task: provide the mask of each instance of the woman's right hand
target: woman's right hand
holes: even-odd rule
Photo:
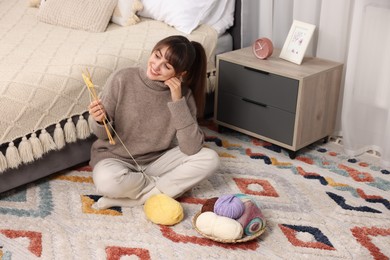
[[[106,117],[106,112],[104,107],[100,99],[99,100],[93,101],[89,104],[88,109],[89,107],[89,113],[93,118],[93,119],[99,123],[103,123],[103,121]]]

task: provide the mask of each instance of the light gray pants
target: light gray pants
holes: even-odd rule
[[[218,154],[215,151],[208,148],[203,148],[196,154],[189,156],[181,152],[178,146],[168,151],[155,161],[147,165],[142,165],[143,173],[138,170],[135,166],[117,159],[105,159],[97,163],[93,170],[93,180],[98,192],[105,197],[114,198],[124,198],[137,199],[144,194],[155,188],[167,195],[174,198],[179,196],[194,186],[214,173],[219,167],[220,163]]]

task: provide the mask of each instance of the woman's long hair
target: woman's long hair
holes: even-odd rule
[[[197,108],[197,117],[201,119],[204,115],[206,78],[207,68],[207,59],[204,48],[200,43],[193,41],[189,41],[186,37],[179,35],[174,35],[163,39],[157,43],[153,49],[153,51],[167,47],[165,58],[174,68],[176,73],[179,74],[185,72],[182,77],[183,84],[189,87],[193,93]]]

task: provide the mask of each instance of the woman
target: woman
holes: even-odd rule
[[[92,146],[90,164],[93,168],[93,180],[98,192],[103,195],[93,207],[103,209],[115,206],[129,207],[141,205],[152,195],[163,193],[174,198],[179,196],[215,172],[219,166],[219,157],[215,151],[203,147],[204,135],[197,122],[197,110],[198,116],[203,114],[204,98],[204,92],[206,81],[206,56],[202,45],[196,42],[191,42],[183,36],[170,36],[158,42],[154,48],[148,61],[146,70],[142,68],[126,68],[116,72],[108,79],[101,100],[92,102],[89,106],[89,113],[94,120],[90,120],[90,124],[94,133],[98,138]],[[110,144],[103,122],[106,117],[112,126],[115,144]]]

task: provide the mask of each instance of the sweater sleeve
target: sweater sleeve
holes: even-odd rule
[[[192,155],[197,153],[202,148],[204,139],[203,131],[201,129],[196,119],[196,108],[195,101],[191,93],[186,97],[182,97],[179,101],[173,102],[168,102],[168,107],[171,113],[174,127],[176,128],[176,135],[178,142],[180,150],[184,153],[188,155]]]
[[[92,131],[94,135],[98,138],[103,140],[107,140],[108,138],[104,125],[97,122],[90,116],[89,119],[89,124]]]

